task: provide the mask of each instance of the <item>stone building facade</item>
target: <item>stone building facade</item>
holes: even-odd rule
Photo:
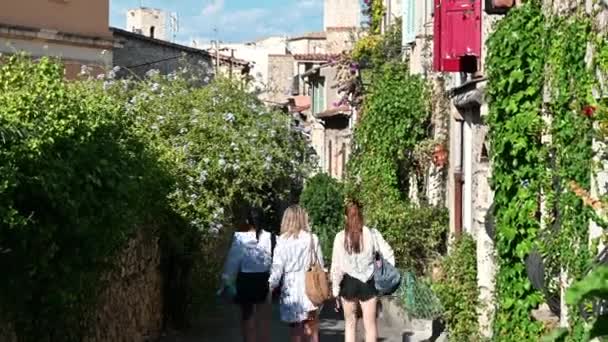
[[[271,100],[272,94],[269,94],[271,86],[269,77],[270,65],[270,57],[276,55],[283,55],[287,53],[288,49],[288,38],[281,36],[272,36],[245,43],[236,43],[220,44],[220,52],[224,58],[232,57],[250,62],[251,70],[249,74],[253,78],[250,86],[251,90],[258,94],[259,98],[265,100]],[[215,44],[202,44],[196,43],[195,47],[200,48],[214,54],[216,48]],[[277,79],[272,79],[275,84]]]
[[[324,0],[324,31],[328,31],[329,28],[344,27],[359,27],[361,22],[361,8],[359,0]]]
[[[488,128],[484,119],[488,111],[485,95],[486,80],[484,76],[485,44],[494,23],[500,16],[487,14],[485,10],[485,2],[481,1],[483,5],[481,17],[481,57],[477,60],[478,68],[476,73],[437,72],[433,70],[434,12],[436,8],[433,1],[425,0],[403,0],[401,7],[403,15],[403,41],[406,60],[409,65],[410,72],[425,76],[433,86],[435,94],[448,100],[445,106],[433,105],[434,112],[435,140],[446,141],[449,152],[449,163],[444,177],[429,177],[434,185],[428,189],[443,189],[445,196],[438,196],[437,192],[428,194],[429,198],[441,199],[450,211],[450,231],[453,236],[468,232],[477,242],[478,285],[480,290],[480,306],[478,314],[481,332],[484,337],[491,337],[492,331],[494,280],[496,269],[494,258],[493,222],[490,209],[493,201],[493,193],[490,187],[491,167],[489,160],[489,146],[487,140]],[[439,186],[442,182],[446,186]]]
[[[60,58],[66,69],[66,78],[76,78],[81,70],[82,66],[88,66],[96,73],[101,73],[112,67],[112,52],[117,46],[108,27],[109,13],[109,0],[72,1],[48,1],[24,0],[22,1],[1,1],[0,6],[0,53],[11,54],[18,52],[24,52],[34,58],[46,56]]]
[[[156,38],[162,40],[167,40],[168,36],[167,17],[165,12],[159,9],[140,7],[135,9],[131,9],[127,11],[126,26],[126,30],[152,38]]]
[[[149,37],[117,28],[110,28],[116,41],[120,42],[120,47],[114,48],[114,66],[120,67],[118,77],[126,77],[132,74],[142,78],[151,70],[156,70],[165,76],[182,68],[186,68],[190,74],[198,78],[201,84],[206,84],[213,78],[216,72],[216,66],[219,65],[219,72],[240,79],[249,74],[249,63],[242,60],[221,55],[215,56],[206,51]]]

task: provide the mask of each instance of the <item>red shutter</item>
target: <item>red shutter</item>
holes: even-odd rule
[[[441,0],[434,0],[433,21],[433,67],[435,71],[442,71],[441,60],[441,39],[442,37],[441,33],[442,31]]]
[[[476,71],[478,61],[481,56],[481,0],[435,0],[434,36],[435,38],[434,42],[435,46],[434,51],[434,66],[437,71],[456,72],[472,72]]]

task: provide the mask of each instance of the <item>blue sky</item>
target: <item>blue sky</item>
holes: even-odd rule
[[[273,35],[292,35],[312,31],[323,31],[323,0],[110,0],[111,7],[110,16],[110,25],[124,29],[126,22],[126,9],[138,7],[141,1],[144,6],[158,8],[170,12],[178,12],[180,27],[176,41],[189,46],[194,39],[199,43],[207,43],[216,37],[225,42],[242,42]],[[213,31],[217,27],[217,34]]]

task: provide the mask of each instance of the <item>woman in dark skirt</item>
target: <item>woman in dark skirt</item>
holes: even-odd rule
[[[360,304],[362,308],[366,342],[376,342],[378,333],[376,317],[377,299],[378,294],[375,287],[373,276],[376,253],[380,253],[389,262],[394,265],[394,252],[378,231],[364,226],[362,213],[360,205],[354,201],[346,206],[346,220],[345,229],[337,234],[334,240],[331,267],[331,274],[333,295],[337,298],[336,307],[343,307],[345,323],[345,342],[356,342],[356,326],[357,318],[356,313],[357,305]]]
[[[236,291],[234,298],[235,302],[241,307],[243,341],[248,342],[256,341],[265,342],[270,341],[271,303],[268,285],[272,260],[272,234],[260,228],[255,219],[255,212],[250,211],[238,218],[237,231],[234,235],[222,276],[223,288],[233,287]]]

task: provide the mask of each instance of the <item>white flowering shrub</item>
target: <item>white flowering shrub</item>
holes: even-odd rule
[[[116,82],[108,90],[125,103],[126,112],[133,117],[138,126],[163,153],[165,160],[173,164],[173,171],[180,180],[171,196],[174,208],[195,227],[201,231],[217,233],[230,217],[230,209],[236,201],[245,201],[253,205],[263,206],[272,196],[286,197],[289,193],[291,184],[301,182],[312,166],[305,137],[293,128],[291,118],[286,114],[270,110],[253,95],[243,90],[241,84],[225,79],[216,80],[204,87],[192,87],[186,79],[177,74],[164,77],[153,74],[144,82]]]
[[[222,244],[230,223],[231,209],[235,203],[266,205],[269,199],[285,197],[294,184],[300,183],[310,167],[304,136],[292,128],[289,116],[269,110],[239,84],[224,80],[205,80],[186,70],[165,77],[151,71],[145,79],[118,80],[114,77],[122,71],[117,68],[100,75],[90,75],[90,70],[84,67],[79,81],[65,81],[62,64],[45,58],[35,62],[25,56],[10,56],[0,67],[0,267],[8,280],[0,283],[0,317],[13,323],[20,341],[82,341],[96,296],[106,284],[101,278],[109,263],[135,230],[143,227],[146,232],[159,238],[162,248],[164,284],[169,315],[173,322],[187,317],[171,316],[192,312],[192,303],[208,303],[215,289],[225,251]],[[211,82],[203,88],[194,86]]]

